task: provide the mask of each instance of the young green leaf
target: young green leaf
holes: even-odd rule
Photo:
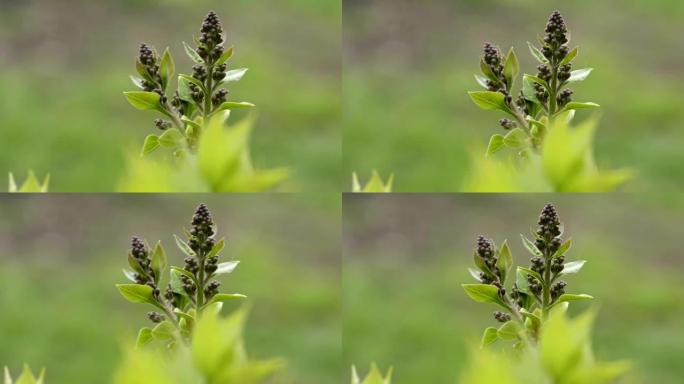
[[[173,339],[175,331],[176,331],[174,325],[168,320],[164,320],[153,328],[151,332],[151,336],[155,339],[161,341]]]
[[[168,47],[167,47],[163,55],[161,60],[159,73],[162,81],[163,90],[166,90],[170,79],[173,77],[175,70],[175,64]]]
[[[555,304],[554,305],[559,303],[571,301],[582,300],[590,300],[594,298],[593,296],[586,294],[562,294],[557,300]]]
[[[161,112],[165,112],[164,111],[160,103],[160,95],[154,92],[136,91],[132,91],[128,92],[123,92],[129,103],[135,108],[141,110],[156,110]]]
[[[145,139],[142,150],[141,155],[142,156],[148,155],[158,148],[160,144],[159,139],[159,137],[155,135],[148,135]]]
[[[499,289],[495,286],[487,284],[462,284],[462,286],[470,298],[477,302],[490,303],[495,303],[507,308],[501,299],[498,293]]]
[[[580,69],[571,71],[570,76],[570,78],[566,81],[571,82],[577,82],[585,80],[593,70],[593,68],[583,68],[585,69]]]
[[[489,156],[494,154],[500,150],[505,146],[504,140],[504,136],[500,134],[495,134],[491,136],[488,146],[487,150],[486,155]]]
[[[484,348],[492,344],[497,341],[499,337],[497,329],[493,327],[488,327],[484,330],[480,345],[481,348]]]
[[[251,103],[247,102],[224,102],[219,106],[217,107],[213,114],[214,114],[220,111],[226,110],[230,110],[255,107],[255,105]]]
[[[479,282],[481,282],[480,276],[480,272],[474,269],[469,267],[468,270],[470,274],[473,278]]]
[[[158,141],[160,145],[169,148],[175,148],[181,146],[185,138],[183,134],[176,128],[172,128],[167,130],[160,136]]]
[[[579,272],[582,268],[583,266],[586,262],[586,260],[577,260],[579,261],[575,261],[564,264],[564,269],[560,272],[565,275],[566,274],[573,274]]]
[[[505,61],[504,70],[504,75],[509,85],[509,89],[513,87],[514,81],[519,72],[520,66],[516,55],[512,46],[508,53]]]
[[[202,91],[206,93],[206,90],[204,84],[200,81],[191,76],[184,74],[179,74],[179,86],[180,84],[181,79],[185,81],[185,82],[192,83],[199,87]]]
[[[534,243],[521,234],[521,237],[523,244],[528,251],[535,256],[539,257],[543,256],[542,252],[538,249]]]
[[[217,269],[214,274],[227,274],[233,272],[238,265],[240,261],[227,261],[229,262],[224,262],[219,264]]]
[[[241,68],[239,69],[231,70],[227,72],[226,73],[225,77],[221,80],[221,83],[234,82],[241,80],[248,70],[248,68]]]
[[[518,272],[522,272],[522,273],[535,277],[539,282],[543,281],[542,276],[537,272],[525,267],[522,267],[518,266],[517,268]]]
[[[175,241],[178,248],[184,253],[189,256],[195,256],[195,253],[186,242],[176,235],[174,235]]]
[[[528,42],[527,43],[530,51],[532,55],[535,59],[541,63],[547,63],[548,61],[544,56],[542,52],[535,46],[532,43]]]
[[[497,76],[493,73],[491,69],[486,63],[483,58],[482,58],[480,62],[480,67],[482,72],[485,76],[487,78],[495,84],[500,84],[500,81]]]
[[[481,86],[486,89],[488,89],[487,78],[483,76],[476,74],[474,76],[476,80],[477,83]]]
[[[554,253],[552,257],[554,258],[559,257],[565,255],[572,245],[572,238],[570,238],[563,243],[562,243],[560,247]]]
[[[600,107],[600,105],[596,103],[592,102],[570,102],[559,112],[565,112],[571,110],[577,109],[594,108]]]
[[[116,286],[119,291],[124,298],[131,302],[136,303],[147,303],[157,305],[156,301],[152,294],[153,290],[151,286],[146,285],[136,284],[117,284]]]
[[[141,79],[131,75],[130,78],[132,82],[137,88],[142,89],[144,88],[142,81],[144,81]]]
[[[165,269],[167,265],[167,258],[163,248],[160,241],[158,241],[155,246],[152,253],[151,262],[151,266],[155,274],[155,279],[158,284],[161,275]]]
[[[225,246],[225,238],[221,238],[212,248],[210,252],[208,253],[206,257],[209,258],[215,256],[222,251]]]
[[[564,59],[560,62],[559,66],[564,66],[562,65],[568,64],[578,55],[579,47],[576,47],[568,53]]]
[[[506,340],[514,340],[519,338],[519,335],[522,330],[518,322],[512,320],[505,323],[497,330],[497,335],[499,339]]]
[[[519,128],[515,128],[509,132],[504,138],[504,144],[509,147],[514,148],[519,148],[524,146],[528,139],[528,135],[523,129]]]
[[[506,239],[502,245],[499,251],[499,256],[497,260],[497,267],[500,273],[502,282],[506,282],[506,276],[510,270],[513,264],[513,261],[510,249],[508,245]]]
[[[135,273],[132,271],[126,269],[122,269],[122,271],[124,275],[128,280],[132,282],[136,282]]]
[[[212,297],[211,300],[206,305],[210,305],[215,303],[228,301],[242,299],[248,297],[242,294],[231,294],[219,293]]]
[[[141,348],[148,344],[152,341],[153,337],[152,336],[152,329],[147,327],[142,327],[139,331],[136,342],[136,346],[137,348]]]
[[[230,46],[232,47],[227,48],[217,61],[216,64],[216,65],[220,65],[224,63],[231,58],[234,52],[234,47]]]
[[[187,43],[183,42],[183,45],[186,53],[191,60],[198,64],[204,64],[204,61],[194,49],[190,47]]]
[[[468,93],[474,103],[479,107],[486,110],[500,110],[512,115],[512,113],[506,104],[505,105],[504,95],[498,92],[486,91],[470,91]]]

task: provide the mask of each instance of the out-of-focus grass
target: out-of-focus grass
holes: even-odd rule
[[[680,358],[684,353],[684,334],[680,325],[684,310],[684,285],[680,278],[682,267],[679,224],[683,213],[681,196],[648,195],[644,197],[593,195],[476,195],[388,196],[378,197],[346,195],[344,223],[343,307],[344,363],[362,365],[375,360],[383,366],[395,366],[397,383],[453,383],[468,361],[467,351],[470,344],[478,343],[483,329],[496,324],[492,316],[495,307],[471,302],[459,285],[473,281],[466,270],[471,264],[475,238],[479,233],[492,238],[499,244],[508,238],[516,265],[527,265],[529,257],[519,240],[520,233],[527,234],[534,226],[539,212],[546,202],[556,202],[567,236],[575,240],[567,260],[584,259],[589,261],[579,275],[567,277],[567,292],[588,293],[596,297],[594,304],[599,310],[594,336],[594,347],[600,360],[630,359],[635,365],[634,375],[647,383],[679,383],[684,373]],[[574,314],[590,307],[589,303],[571,304]],[[679,207],[669,204],[670,199],[679,200]]]
[[[288,166],[293,170],[293,177],[283,188],[287,190],[330,191],[339,188],[340,136],[339,132],[340,86],[341,5],[339,0],[235,1],[218,3],[206,0],[165,2],[139,1],[92,1],[41,0],[30,2],[4,2],[0,7],[0,79],[4,91],[0,99],[0,175],[12,171],[21,175],[31,167],[39,174],[50,172],[52,176],[51,191],[112,191],[125,166],[126,151],[138,152],[146,135],[154,132],[154,113],[136,111],[123,99],[122,92],[134,88],[127,76],[134,73],[133,61],[140,41],[152,44],[160,51],[169,45],[176,61],[178,71],[189,72],[191,64],[183,52],[181,41],[190,41],[198,34],[202,19],[211,8],[219,13],[228,34],[228,43],[235,46],[236,53],[230,64],[232,68],[245,67],[251,69],[243,80],[230,86],[230,99],[255,102],[258,118],[253,139],[252,154],[258,167]],[[239,112],[232,119],[244,117],[246,112]]]
[[[470,166],[469,153],[481,156],[490,136],[500,132],[497,113],[479,110],[469,99],[466,92],[478,88],[472,75],[478,71],[478,59],[483,41],[495,42],[504,50],[515,45],[524,72],[533,73],[536,67],[525,44],[541,34],[548,15],[556,7],[563,12],[572,34],[572,44],[581,46],[574,68],[589,66],[596,69],[586,81],[573,86],[575,100],[599,102],[602,117],[595,143],[598,164],[605,168],[629,166],[637,172],[637,178],[626,189],[652,191],[681,189],[684,174],[678,165],[684,162],[681,148],[684,144],[682,99],[679,85],[683,68],[679,54],[684,48],[684,42],[679,38],[684,12],[681,2],[673,0],[634,1],[579,1],[554,3],[538,0],[498,1],[441,1],[425,2],[374,0],[345,2],[344,17],[345,69],[343,79],[344,99],[343,138],[344,144],[343,167],[345,176],[354,171],[367,174],[375,167],[383,173],[395,172],[397,191],[458,191]],[[577,117],[587,118],[587,111]]]
[[[120,344],[135,339],[138,327],[150,325],[145,315],[151,308],[126,302],[117,292],[113,284],[125,281],[122,273],[130,235],[144,236],[151,243],[161,238],[172,263],[182,265],[182,255],[173,244],[172,233],[181,234],[183,226],[188,226],[195,205],[202,201],[207,203],[228,243],[223,258],[242,261],[234,273],[221,279],[223,291],[245,293],[251,309],[246,335],[247,353],[257,358],[281,357],[287,360],[287,368],[279,377],[278,383],[338,383],[341,369],[340,308],[340,209],[338,199],[313,195],[296,197],[283,195],[246,196],[171,195],[167,197],[139,196],[52,196],[6,197],[0,201],[4,214],[0,222],[0,305],[2,312],[0,319],[0,366],[5,364],[16,369],[25,361],[35,367],[46,366],[50,382],[61,383],[77,382],[106,383],[120,358]]]

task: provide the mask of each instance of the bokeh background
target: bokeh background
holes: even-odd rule
[[[126,101],[121,92],[134,89],[128,76],[135,72],[134,63],[140,41],[150,43],[161,52],[169,45],[176,62],[177,72],[190,73],[191,62],[184,53],[182,43],[197,35],[203,18],[211,8],[218,13],[228,34],[228,44],[235,45],[235,54],[229,63],[230,68],[249,67],[249,72],[241,81],[230,87],[230,99],[256,103],[258,117],[252,140],[252,154],[256,167],[267,168],[286,166],[294,172],[282,190],[330,191],[339,189],[341,149],[339,128],[340,96],[341,0],[268,0],[256,1],[162,0],[0,0],[0,81],[3,91],[0,99],[0,176],[12,171],[22,180],[30,168],[40,175],[52,174],[51,191],[113,191],[125,168],[126,153],[138,154],[146,134],[155,133],[154,112],[134,110]],[[236,111],[231,119],[241,119],[249,112]]]
[[[684,199],[679,195],[508,195],[401,195],[375,196],[347,194],[344,200],[343,243],[343,309],[344,363],[366,368],[373,360],[385,369],[394,365],[396,383],[453,383],[468,362],[468,347],[478,344],[484,327],[497,325],[492,315],[496,307],[474,302],[467,297],[460,284],[474,282],[466,269],[471,266],[476,235],[482,234],[500,243],[508,239],[516,265],[529,265],[529,256],[519,238],[534,228],[540,211],[548,201],[556,204],[567,237],[573,237],[573,246],[567,255],[567,260],[588,259],[581,273],[567,278],[569,293],[588,293],[597,298],[591,302],[571,303],[571,313],[576,314],[594,305],[599,310],[594,331],[594,348],[599,359],[610,361],[628,359],[634,364],[633,378],[642,383],[680,383],[684,373],[684,332],[681,326],[684,310],[684,283],[681,278],[683,265],[680,224],[684,215]]]
[[[0,195],[0,287],[0,366],[7,365],[15,372],[26,362],[36,369],[45,366],[50,383],[107,383],[120,360],[122,344],[134,341],[139,328],[150,324],[146,317],[149,306],[129,303],[120,296],[114,285],[126,282],[121,270],[125,265],[131,235],[139,235],[151,243],[162,240],[171,264],[182,265],[183,254],[174,246],[173,233],[182,235],[182,227],[188,227],[196,205],[205,201],[218,224],[218,235],[228,239],[222,258],[242,261],[232,274],[221,278],[223,292],[240,292],[247,295],[251,311],[245,334],[248,353],[257,358],[281,357],[287,360],[287,367],[273,383],[339,383],[340,374],[348,370],[341,367],[340,260],[340,200],[337,196],[301,195],[95,195],[76,196],[59,194],[24,196]],[[238,305],[236,301],[224,307],[226,313]]]
[[[594,71],[588,79],[574,86],[574,100],[599,102],[602,119],[597,131],[595,149],[599,166],[603,168],[631,167],[638,176],[626,189],[636,191],[680,190],[683,185],[684,101],[681,90],[684,68],[681,57],[684,46],[681,32],[684,21],[684,2],[677,0],[577,0],[569,1],[527,0],[344,0],[343,153],[344,175],[349,177],[354,170],[367,178],[374,167],[384,176],[395,172],[395,191],[456,191],[461,189],[465,173],[470,169],[470,155],[482,156],[491,135],[502,131],[496,121],[501,117],[496,112],[479,110],[469,99],[467,90],[479,90],[472,74],[478,73],[482,46],[485,41],[495,42],[503,51],[514,45],[521,63],[521,72],[531,73],[537,68],[525,44],[542,34],[549,14],[556,8],[564,14],[572,35],[571,44],[581,46],[574,68],[593,67]],[[588,117],[588,112],[580,112],[578,118]]]

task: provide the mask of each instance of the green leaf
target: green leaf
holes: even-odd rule
[[[517,269],[518,271],[523,273],[534,277],[540,282],[544,281],[543,280],[541,275],[537,272],[525,267],[522,267],[518,266]]]
[[[505,340],[514,340],[519,338],[519,335],[522,330],[519,324],[515,321],[512,320],[505,323],[497,330],[497,334],[500,339]]]
[[[212,113],[214,114],[220,111],[226,110],[230,110],[255,107],[255,105],[251,103],[247,102],[224,102]]]
[[[242,294],[232,294],[221,293],[214,295],[211,299],[206,305],[210,305],[218,302],[222,302],[246,298],[248,296],[246,296]]]
[[[562,294],[557,300],[554,304],[555,305],[564,302],[574,301],[581,300],[589,300],[594,299],[594,297],[590,295],[586,294]]]
[[[235,357],[236,346],[240,343],[246,317],[246,311],[239,310],[222,320],[217,312],[205,310],[196,323],[191,342],[192,359],[196,368],[202,373],[204,377],[216,377],[219,372],[232,365]]]
[[[218,264],[218,267],[214,274],[227,274],[233,272],[234,269],[238,266],[239,262],[240,261],[227,261],[229,262],[225,262]]]
[[[532,55],[535,59],[541,63],[547,63],[548,61],[544,56],[542,52],[535,46],[532,43],[528,42],[527,43],[530,51]]]
[[[532,313],[528,311],[524,308],[521,308],[520,311],[521,315],[532,320],[533,322],[537,323],[537,325],[541,324],[541,318],[536,314]]]
[[[173,77],[175,70],[175,64],[168,47],[167,47],[162,57],[160,65],[160,72],[159,72],[162,82],[162,89],[166,90],[169,80]]]
[[[504,95],[498,92],[486,91],[470,91],[468,93],[473,102],[479,107],[485,110],[499,110],[503,111],[512,115],[511,110],[505,105]]]
[[[206,257],[209,258],[215,256],[222,251],[225,246],[225,238],[221,238],[212,248],[210,252],[208,253]]]
[[[491,136],[488,146],[486,154],[488,156],[493,155],[504,147],[504,138],[505,137],[500,134],[495,134]]]
[[[600,107],[600,105],[596,103],[592,102],[569,102],[559,113],[571,110],[579,109],[594,108]]]
[[[241,80],[248,70],[248,68],[241,68],[239,69],[231,70],[227,72],[226,73],[225,77],[221,80],[221,83],[234,82]]]
[[[561,62],[559,65],[560,66],[567,64],[568,64],[578,55],[579,47],[575,47],[575,48],[571,50]]]
[[[571,71],[570,76],[570,78],[566,81],[569,82],[577,82],[585,80],[593,70],[593,68],[583,68],[585,69],[580,69]]]
[[[524,76],[523,74],[523,79],[527,79],[528,80],[531,82],[535,82],[540,84],[546,88],[548,90],[550,89],[549,84],[544,80],[536,76],[525,74]]]
[[[216,65],[220,65],[224,63],[232,57],[234,52],[234,47],[232,46],[228,48],[227,48],[218,60],[217,59]]]
[[[167,265],[167,258],[164,251],[160,241],[158,241],[155,246],[152,253],[151,262],[151,267],[155,274],[155,281],[158,283],[161,275],[165,269]]]
[[[181,121],[182,121],[196,129],[200,129],[201,131],[202,126],[198,123],[192,120],[185,116],[183,116],[181,117]]]
[[[552,382],[564,382],[576,368],[579,364],[586,364],[590,356],[584,356],[590,341],[590,330],[594,315],[590,312],[575,319],[568,319],[564,312],[553,312],[542,327],[539,339],[539,350],[542,363],[553,379]]]
[[[521,237],[523,244],[528,251],[535,256],[539,257],[543,257],[543,253],[538,249],[534,243],[521,234]]]
[[[160,144],[159,141],[159,137],[155,135],[148,135],[145,139],[143,146],[143,148],[141,154],[143,156],[147,155],[151,153],[158,148]]]
[[[181,79],[189,83],[192,83],[199,87],[202,91],[206,93],[206,90],[203,83],[199,80],[191,76],[184,74],[179,74],[179,83]]]
[[[136,91],[131,91],[129,92],[124,92],[124,94],[130,104],[137,109],[142,110],[156,110],[166,114],[160,103],[160,95],[154,92]]]
[[[520,67],[518,59],[514,51],[514,47],[511,47],[507,55],[506,60],[504,66],[504,70],[503,72],[509,86],[509,89],[512,89],[515,79],[519,72]]]
[[[497,267],[501,275],[502,282],[505,282],[506,276],[510,270],[513,264],[513,261],[510,249],[507,243],[507,240],[505,240],[502,245],[499,251],[499,256],[497,262]]]
[[[4,369],[4,384],[12,384],[12,379],[9,370],[7,366],[5,366]]]
[[[571,248],[572,244],[572,238],[570,238],[564,242],[556,251],[552,256],[554,258],[562,256]]]
[[[175,241],[178,248],[184,253],[189,256],[195,256],[195,252],[192,250],[188,244],[176,235],[174,235]]]
[[[513,128],[504,138],[504,145],[514,148],[519,148],[525,146],[528,139],[527,133],[521,128]]]
[[[150,75],[145,66],[141,63],[139,59],[136,59],[136,70],[140,76],[141,76],[146,80],[152,83],[156,82],[155,81]]]
[[[492,71],[489,67],[484,60],[484,58],[483,57],[480,61],[480,68],[483,74],[490,80],[494,83],[496,84],[500,84],[501,82],[498,78]]]
[[[470,298],[477,302],[488,303],[493,303],[498,304],[506,308],[506,307],[501,299],[498,294],[498,288],[495,286],[487,284],[462,284],[462,286]]]
[[[183,45],[186,53],[191,60],[198,64],[204,64],[204,61],[194,49],[190,47],[187,43],[183,42]]]
[[[176,128],[171,128],[164,131],[158,140],[160,145],[169,148],[175,148],[180,146],[185,138],[185,136]]]
[[[147,327],[142,327],[139,331],[136,342],[136,346],[137,348],[141,348],[148,344],[152,341],[152,329]]]
[[[130,78],[134,85],[140,89],[143,89],[144,87],[142,82],[143,80],[139,78],[135,77],[131,75]]]
[[[486,89],[488,89],[487,81],[488,81],[486,77],[476,74],[474,76],[476,80],[477,83],[481,86]]]
[[[189,87],[190,82],[187,78],[187,75],[182,76],[178,75],[178,90],[179,98],[182,100],[191,103],[195,103],[191,96],[191,91]]]
[[[147,303],[152,304],[156,306],[158,305],[153,296],[153,288],[147,285],[135,284],[117,284],[116,286],[119,291],[124,298],[131,302],[136,303]]]
[[[122,271],[124,275],[129,281],[134,282],[136,281],[134,272],[126,269],[122,269]]]
[[[480,272],[478,270],[469,267],[468,270],[470,274],[473,278],[479,282],[481,282],[480,276]]]
[[[473,253],[473,257],[474,263],[480,270],[490,275],[492,275],[492,273],[489,269],[487,265],[485,263],[483,258],[479,256],[479,255],[475,250]]]
[[[492,327],[488,327],[484,330],[483,335],[481,341],[480,348],[484,348],[492,344],[498,340],[498,332],[496,328]]]
[[[154,339],[162,341],[165,340],[173,339],[175,331],[175,327],[169,320],[165,320],[158,324],[152,329],[151,334]]]
[[[579,261],[575,261],[564,264],[564,268],[561,272],[563,275],[568,274],[574,274],[580,271],[585,263],[586,263],[586,260],[577,260]]]

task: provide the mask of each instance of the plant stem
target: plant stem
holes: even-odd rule
[[[204,304],[204,291],[203,293],[205,283],[204,278],[204,272],[205,262],[204,255],[200,255],[199,260],[198,283],[198,285],[196,305],[198,314]]]
[[[544,252],[545,265],[542,286],[543,286],[542,309],[542,316],[545,321],[548,314],[548,310],[551,304],[550,290],[551,282],[551,273],[550,269],[551,263],[551,257],[547,253],[547,251]]]
[[[550,60],[550,64],[552,68],[551,84],[550,85],[551,90],[549,100],[549,108],[548,115],[550,121],[553,117],[557,108],[557,103],[556,96],[558,91],[557,89],[558,85],[557,80],[558,69],[557,64],[553,63]]]
[[[211,111],[212,107],[212,103],[211,99],[213,91],[213,64],[207,64],[207,76],[206,91],[204,103],[203,114],[203,120],[206,125],[207,116],[208,117]]]

